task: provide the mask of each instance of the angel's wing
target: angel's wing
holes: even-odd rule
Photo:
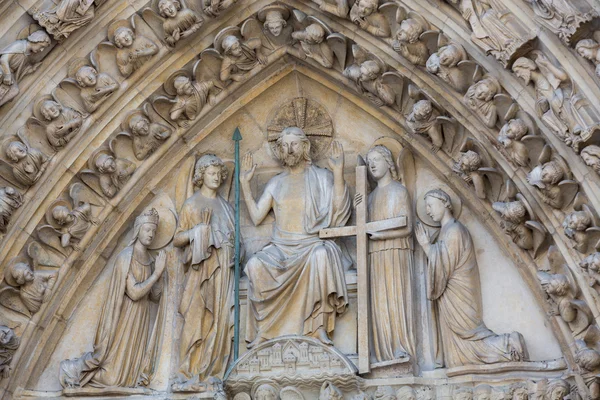
[[[90,60],[92,64],[96,66],[97,70],[106,73],[112,77],[116,77],[117,80],[121,82],[124,78],[117,67],[116,61],[117,53],[117,48],[113,43],[106,41],[107,42],[102,42],[90,53]]]
[[[100,207],[104,207],[105,201],[86,186],[78,182],[74,182],[71,186],[69,190],[69,194],[73,202],[73,206],[76,207],[84,203],[87,203],[93,206]]]
[[[502,173],[495,168],[491,167],[483,167],[478,170],[481,175],[486,178],[489,185],[486,191],[486,196],[489,200],[493,202],[498,200],[503,189],[504,179]]]
[[[473,61],[469,60],[464,60],[457,63],[457,68],[460,72],[460,84],[457,89],[462,93],[466,92],[471,85],[476,82],[482,79],[484,72],[481,66],[477,63]]]
[[[27,250],[28,254],[32,259],[34,263],[34,269],[38,270],[40,269],[51,268],[55,269],[60,268],[63,264],[66,258],[64,255],[58,252],[39,243],[34,241],[30,243]]]
[[[562,202],[562,207],[568,206],[574,199],[576,195],[579,190],[579,186],[577,181],[571,180],[563,180],[558,184],[560,191]]]
[[[111,139],[109,143],[109,148],[114,154],[116,158],[124,158],[130,160],[138,159],[137,158],[134,153],[133,146],[133,139],[132,135],[127,132],[120,132]]]
[[[398,111],[402,111],[402,101],[404,92],[405,82],[404,77],[397,72],[393,71],[389,71],[382,74],[382,83],[390,87],[394,93],[395,97],[395,105]]]
[[[439,31],[431,30],[426,30],[421,34],[419,38],[426,46],[428,50],[430,55],[436,52],[438,48],[439,39],[441,34]]]
[[[155,34],[158,37],[164,40],[165,34],[163,27],[164,19],[157,14],[152,8],[146,7],[148,8],[143,9],[142,13],[142,17],[144,21],[145,21]]]
[[[224,163],[228,171],[227,179],[221,186],[219,191],[222,197],[228,201],[232,200],[230,197],[233,180],[234,171],[235,167],[235,163],[232,161],[226,161]]]
[[[519,110],[519,107],[510,96],[500,93],[494,96],[494,102],[497,108],[497,112],[499,120],[501,126],[510,120],[514,118]]]
[[[61,242],[61,232],[57,230],[51,225],[43,225],[37,229],[37,232],[39,240],[54,250],[55,250],[66,257],[71,253],[70,249],[66,249],[62,247]]]
[[[165,120],[172,126],[176,129],[178,128],[177,122],[170,119],[170,110],[172,106],[176,103],[175,100],[165,96],[156,96],[151,99],[152,107],[156,114],[160,115],[161,119]]]
[[[0,305],[23,315],[29,318],[31,317],[31,314],[21,299],[19,290],[4,283],[0,287]]]
[[[545,228],[542,224],[537,221],[528,221],[524,224],[532,231],[533,239],[533,254],[534,258],[541,254],[545,249],[548,242],[547,237],[548,237],[547,232]]]
[[[259,38],[261,41],[264,40],[264,35],[263,30],[261,24],[257,19],[253,18],[248,18],[242,25],[241,29],[241,33],[245,40],[253,38]]]
[[[86,109],[80,94],[80,89],[75,80],[71,78],[67,78],[60,82],[58,86],[52,91],[52,96],[62,105],[73,109],[80,113],[85,119],[89,114]]]
[[[339,33],[333,33],[327,36],[327,44],[330,46],[334,53],[342,71],[346,68],[347,51],[347,41],[345,36]]]
[[[221,90],[226,87],[226,83],[220,80],[220,73],[223,57],[213,48],[204,50],[200,53],[199,60],[194,65],[192,73],[197,82],[213,81],[217,89]]]
[[[79,174],[81,180],[91,189],[101,196],[105,196],[105,195],[100,185],[99,177],[97,172],[93,170],[89,169],[83,169]]]
[[[175,189],[175,205],[177,212],[181,212],[182,207],[186,199],[192,196],[194,192],[193,178],[194,170],[196,159],[195,157],[188,157],[182,164],[179,169],[179,174],[177,175],[177,179]]]

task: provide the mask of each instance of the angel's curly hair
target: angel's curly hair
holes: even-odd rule
[[[223,162],[220,158],[213,154],[205,154],[197,160],[194,171],[193,182],[194,186],[199,187],[203,185],[204,174],[209,166],[217,166],[221,168],[221,184],[227,179],[228,173],[227,168]]]

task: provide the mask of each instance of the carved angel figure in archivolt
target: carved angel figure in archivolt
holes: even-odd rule
[[[308,58],[313,60],[325,68],[334,68],[336,59],[338,67],[343,71],[346,65],[347,51],[347,39],[342,35],[338,33],[334,33],[324,22],[317,18],[310,16],[306,16],[295,9],[294,14],[296,21],[297,29],[292,33],[292,37],[297,44],[297,55],[303,59]]]
[[[100,43],[92,54],[98,65],[101,70],[109,71],[116,64],[119,75],[127,78],[139,69],[155,55],[159,52],[159,47],[149,38],[154,36],[151,30],[139,15],[135,14],[129,20],[119,20],[114,22],[109,25],[107,34],[109,41]]]
[[[88,168],[81,171],[80,176],[82,180],[95,192],[108,198],[113,198],[128,181],[136,169],[136,164],[125,158],[117,157],[115,149],[101,148],[94,152],[88,161]]]
[[[15,135],[8,135],[2,139],[0,158],[0,171],[9,170],[10,172],[6,174],[2,174],[5,178],[16,185],[26,188],[35,184],[40,178],[46,169],[49,160],[47,156],[39,150],[31,146],[25,137],[22,129]]]
[[[436,51],[432,52],[426,63],[426,68],[428,72],[437,76],[457,91],[464,94],[473,84],[481,79],[483,75],[483,69],[475,62],[469,59],[466,51],[462,45],[448,40],[445,35],[439,34],[437,37]]]
[[[92,226],[98,223],[96,217],[105,205],[105,201],[96,194],[89,188],[80,182],[75,182],[69,188],[68,197],[55,200],[46,210],[44,223],[36,229],[37,239],[28,245],[27,252],[31,258],[36,269],[45,269],[60,268],[68,257],[74,250],[81,251],[80,242]]]
[[[0,304],[9,309],[25,316],[30,317],[39,311],[43,303],[47,302],[52,293],[52,289],[57,278],[58,273],[55,271],[34,271],[26,260],[18,259],[12,261],[4,268],[4,278],[0,286]]]
[[[484,75],[481,79],[472,85],[467,91],[463,98],[464,103],[475,112],[488,128],[495,128],[497,124],[501,126],[508,120],[512,119],[518,112],[519,108],[512,98],[502,92],[502,87],[499,81],[495,77],[488,75]]]
[[[37,8],[33,8],[30,13],[35,20],[50,34],[54,37],[54,39],[60,42],[66,39],[75,31],[91,22],[95,15],[95,9],[106,1],[104,0],[56,0],[53,4],[41,9]]]
[[[537,166],[531,170],[527,176],[527,181],[538,189],[543,202],[556,209],[562,209],[567,206],[574,200],[578,190],[578,183],[572,179],[572,174],[566,161],[560,156],[554,153],[549,146],[545,146],[537,161]]]
[[[359,91],[378,107],[386,106],[391,107],[401,108],[401,103],[404,87],[404,79],[401,75],[394,71],[387,71],[387,65],[378,57],[367,51],[357,44],[352,45],[353,63],[344,70],[343,75],[355,82]]]
[[[82,113],[68,106],[63,105],[51,95],[42,95],[36,99],[33,105],[33,112],[31,117],[27,120],[26,125],[27,133],[39,139],[45,137],[53,150],[58,151],[64,147],[76,136],[80,133],[83,123],[83,117]]]
[[[497,138],[498,141],[506,152],[510,160],[519,166],[523,167],[532,166],[531,162],[537,160],[543,149],[546,145],[545,139],[539,134],[537,125],[533,119],[526,113],[520,110],[513,118],[508,120],[502,127]]]
[[[402,6],[395,2],[386,2],[379,8],[388,15],[399,25],[392,38],[391,43],[394,50],[409,61],[413,65],[425,66],[430,56],[432,49],[437,49],[436,45],[439,40],[440,33],[431,29],[430,24],[421,15]]]
[[[173,128],[162,123],[162,119],[148,103],[144,103],[142,107],[128,113],[121,124],[121,132],[114,138],[111,147],[131,146],[136,159],[141,161],[145,159],[155,152],[172,134]]]
[[[69,65],[68,72],[68,78],[64,79],[53,92],[53,96],[62,104],[75,109],[85,116],[94,112],[108,100],[120,87],[119,83],[112,77],[106,73],[100,71],[95,59],[88,60],[84,58],[76,59]]]
[[[142,12],[142,17],[152,28],[169,46],[173,47],[179,41],[191,36],[198,31],[205,21],[196,10],[189,8],[183,0],[153,0],[150,7],[145,8]]]
[[[219,68],[223,58],[213,49],[207,49],[201,53],[200,58],[194,65],[191,72],[185,69],[179,70],[170,75],[164,83],[163,88],[167,96],[155,96],[152,100],[152,108],[156,114],[173,126],[187,128],[198,116],[206,105],[216,103],[216,96],[226,86],[219,78]]]

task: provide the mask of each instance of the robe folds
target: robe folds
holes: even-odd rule
[[[213,199],[205,197],[198,191],[183,204],[177,234],[190,230],[190,243],[184,251],[184,263],[190,266],[187,275],[179,311],[185,320],[180,343],[180,373],[190,379],[197,376],[201,382],[212,376],[222,378],[225,374],[231,351],[234,321],[232,309],[234,305],[234,240],[235,228],[233,207],[219,195]],[[209,225],[200,224],[203,209],[211,209],[211,219]]]
[[[381,240],[369,240],[370,302],[372,321],[371,357],[373,362],[380,362],[396,360],[408,355],[415,356],[415,340],[412,286],[414,270],[412,236]],[[410,197],[405,187],[397,181],[392,181],[384,187],[377,187],[370,193],[368,201],[368,212],[370,221],[378,221],[407,215],[407,223],[412,226],[412,214]]]
[[[434,302],[439,320],[439,329],[445,365],[449,368],[475,364],[489,364],[501,362],[521,361],[527,357],[522,337],[519,333],[497,334],[486,327],[482,317],[480,281],[474,246],[470,234],[464,225],[454,220],[443,226],[436,242],[431,245],[428,256],[427,287],[428,298]]]
[[[93,351],[85,353],[81,358],[61,361],[61,384],[67,387],[90,386],[99,388],[110,387],[135,387],[141,385],[148,385],[154,374],[163,330],[166,301],[161,299],[157,316],[153,329],[151,329],[151,302],[161,297],[162,283],[160,279],[145,296],[135,300],[134,286],[148,279],[152,273],[152,264],[145,265],[133,259],[133,246],[128,246],[116,258],[108,290],[106,294],[94,341]]]
[[[309,165],[304,172],[304,206],[303,233],[286,232],[275,227],[271,243],[252,257],[245,266],[245,272],[249,279],[248,310],[246,341],[251,342],[258,338],[267,340],[286,335],[309,335],[322,327],[329,333],[334,331],[336,314],[340,314],[345,311],[348,301],[341,250],[333,240],[323,240],[319,238],[319,230],[330,227],[343,226],[350,216],[350,198],[347,186],[342,198],[335,198],[333,191],[333,174],[328,170]],[[281,186],[286,184],[286,173],[273,177],[265,189],[270,191],[276,203],[278,200]]]

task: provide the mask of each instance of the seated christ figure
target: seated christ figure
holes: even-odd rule
[[[344,159],[342,146],[337,142],[333,143],[329,164],[331,171],[313,165],[310,155],[310,142],[303,130],[296,127],[288,127],[281,132],[275,146],[275,155],[286,170],[270,179],[257,202],[253,198],[250,185],[256,167],[253,163],[252,155],[248,154],[243,158],[241,185],[250,217],[255,225],[260,224],[272,208],[275,217],[274,230],[270,244],[249,259],[244,270],[249,279],[246,340],[249,349],[264,341],[285,335],[312,336],[327,344],[331,344],[330,336],[334,329],[336,316],[345,311],[348,299],[340,249],[335,242],[318,238],[320,229],[345,225],[351,214],[349,192],[343,177]]]

